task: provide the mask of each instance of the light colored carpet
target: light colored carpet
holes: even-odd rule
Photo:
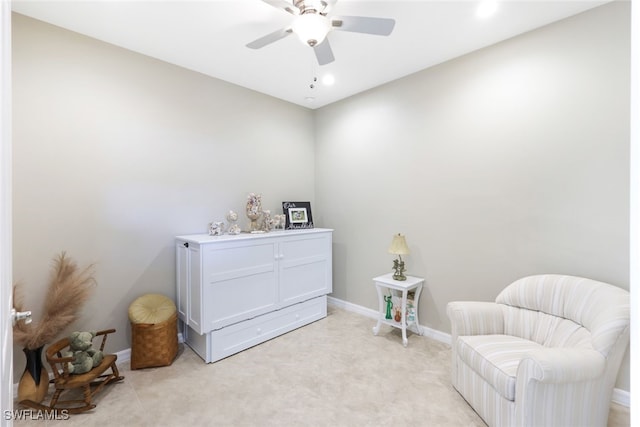
[[[403,348],[400,330],[383,325],[378,336],[372,336],[374,320],[330,306],[327,318],[213,364],[205,364],[189,347],[181,346],[178,358],[171,366],[131,371],[128,362],[121,363],[121,374],[125,375],[124,382],[108,386],[97,399],[97,408],[87,413],[72,416],[69,420],[47,421],[15,421],[14,425],[66,426],[382,426],[486,426],[450,384],[450,351],[448,345],[415,335],[410,335],[408,348]],[[629,409],[613,404],[609,427],[629,426]]]

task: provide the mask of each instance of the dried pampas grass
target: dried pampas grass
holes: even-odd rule
[[[79,271],[75,262],[68,258],[65,252],[63,252],[55,258],[48,289],[42,312],[43,316],[36,325],[17,322],[13,328],[14,341],[29,349],[35,349],[53,341],[63,330],[77,319],[81,308],[89,297],[95,283],[93,264]],[[24,311],[24,300],[19,285],[14,285],[13,292],[14,307],[19,311]]]

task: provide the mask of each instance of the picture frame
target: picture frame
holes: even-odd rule
[[[289,208],[288,210],[289,220],[292,224],[296,223],[298,224],[307,222],[307,209],[303,207],[297,207],[293,208]]]
[[[282,202],[283,212],[285,216],[285,230],[304,229],[309,229],[314,227],[310,202],[293,202],[288,201]]]

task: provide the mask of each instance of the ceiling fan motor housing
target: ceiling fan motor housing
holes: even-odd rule
[[[323,0],[294,0],[294,5],[300,12],[300,14],[311,13],[317,13],[323,15],[323,16],[327,14],[326,7],[327,9],[328,3]]]

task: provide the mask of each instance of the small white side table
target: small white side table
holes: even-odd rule
[[[386,324],[395,327],[400,328],[402,332],[403,346],[407,346],[408,343],[406,331],[408,327],[414,326],[416,334],[422,335],[422,330],[419,324],[418,315],[418,304],[419,298],[424,282],[423,278],[408,276],[405,281],[397,281],[392,278],[393,273],[389,273],[384,275],[373,278],[375,284],[379,300],[379,315],[377,324],[373,329],[373,334],[378,335],[381,324]],[[386,319],[385,314],[386,304],[383,293],[385,289],[389,289],[391,294],[394,290],[401,293],[402,302],[401,313],[401,321],[397,322],[393,319]],[[410,290],[415,290],[414,304],[415,312],[415,320],[407,321],[407,295]]]

